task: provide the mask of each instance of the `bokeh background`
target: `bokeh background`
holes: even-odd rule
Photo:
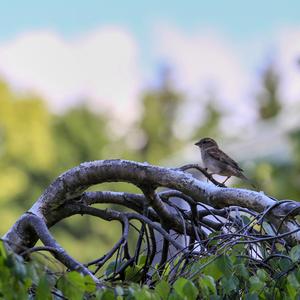
[[[201,137],[208,136],[216,138],[223,149],[237,159],[261,190],[280,199],[300,199],[300,1],[295,1],[170,1],[57,1],[22,1],[13,0],[0,3],[0,235],[4,234],[20,215],[30,207],[52,180],[62,172],[84,161],[100,159],[123,158],[167,166],[177,166],[200,161],[200,155],[193,143]],[[105,252],[114,242],[121,229],[113,224],[79,216],[66,221],[53,228],[54,235],[75,257],[84,261]],[[134,189],[124,184],[99,185],[97,189],[130,190]],[[229,185],[246,186],[240,182],[231,180]]]

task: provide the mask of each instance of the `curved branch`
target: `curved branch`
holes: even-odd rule
[[[293,201],[283,201],[279,202],[261,192],[240,189],[220,187],[219,183],[209,179],[218,186],[196,179],[190,174],[184,171],[188,166],[184,166],[181,170],[154,166],[148,164],[124,160],[101,160],[84,163],[60,175],[45,191],[28,212],[21,216],[4,237],[14,251],[20,253],[26,248],[32,248],[40,237],[45,245],[59,249],[60,248],[47,229],[64,218],[78,213],[94,215],[106,220],[122,220],[124,216],[129,219],[136,219],[151,228],[159,232],[179,251],[188,252],[181,244],[177,242],[157,222],[161,220],[180,233],[194,234],[200,232],[196,225],[201,225],[200,217],[202,213],[196,214],[195,206],[201,206],[213,217],[217,220],[219,212],[229,218],[231,211],[223,211],[215,210],[231,206],[238,206],[248,210],[260,213],[262,217],[280,225],[282,232],[294,233],[293,239],[300,241],[299,226],[286,219],[280,223],[280,219],[288,214],[292,217],[300,212],[300,203]],[[146,196],[126,193],[100,192],[84,192],[89,186],[105,182],[121,182],[129,183],[144,188]],[[179,214],[170,214],[167,206],[162,200],[173,195],[177,194],[189,204],[193,212],[189,215],[184,213],[184,218],[180,218]],[[96,209],[88,206],[97,203],[113,203],[125,206],[132,209],[138,213],[121,213],[116,211]],[[58,258],[73,268],[77,268],[79,263],[73,260],[64,252],[57,252]],[[221,226],[206,218],[206,225],[210,228]],[[156,193],[157,187],[170,188],[171,192]],[[196,165],[187,165],[191,167],[199,169],[205,175],[206,171]],[[79,265],[82,271],[88,273],[84,266]],[[238,227],[238,222],[231,225]]]
[[[273,200],[261,193],[240,189],[224,188],[216,187],[196,179],[190,174],[180,171],[168,168],[164,168],[147,164],[123,160],[109,160],[105,161],[96,161],[84,163],[64,173],[55,180],[30,210],[32,212],[46,219],[48,224],[54,216],[53,212],[67,200],[82,194],[83,190],[92,185],[104,182],[119,181],[127,182],[140,186],[156,186],[166,187],[180,191],[196,200],[215,207],[221,207],[235,204],[259,211],[263,211],[268,206],[274,204]]]
[[[93,279],[95,283],[99,283],[99,280],[84,266],[69,255],[66,252],[55,240],[52,236],[43,220],[39,217],[32,214],[28,214],[24,221],[24,228],[29,227],[29,230],[33,230],[46,247],[50,247],[51,249],[55,249],[55,251],[51,251],[56,259],[57,259],[68,268],[71,270],[75,270],[85,275],[89,276]]]

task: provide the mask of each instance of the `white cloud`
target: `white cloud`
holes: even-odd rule
[[[72,39],[66,39],[54,32],[44,31],[27,32],[10,41],[0,43],[0,74],[17,88],[34,91],[44,97],[56,112],[75,104],[83,98],[89,98],[88,103],[92,109],[101,109],[113,111],[121,118],[129,120],[137,116],[139,111],[138,96],[143,86],[148,85],[143,80],[145,73],[139,60],[140,50],[138,43],[130,33],[119,27],[105,27]],[[196,31],[192,34],[188,34],[173,26],[159,26],[155,32],[155,39],[149,50],[159,60],[163,59],[170,64],[174,71],[177,85],[191,98],[198,100],[205,98],[209,90],[215,89],[219,100],[217,105],[231,113],[230,130],[239,129],[241,124],[248,124],[255,120],[255,112],[253,102],[255,92],[259,90],[257,75],[253,71],[258,69],[271,48],[277,49],[276,56],[283,80],[282,95],[288,100],[286,106],[300,101],[300,69],[296,62],[300,55],[300,29],[287,29],[265,39],[260,38],[239,44],[219,33],[210,31]],[[201,109],[199,100],[198,107],[192,106],[189,111],[189,120],[197,118]]]
[[[300,105],[300,28],[288,28],[266,38],[259,37],[255,40],[243,42],[232,41],[227,37],[216,32],[200,30],[189,34],[173,26],[161,25],[155,32],[157,37],[156,48],[157,55],[163,57],[171,66],[175,73],[176,84],[182,88],[189,97],[202,100],[210,89],[215,89],[218,101],[217,105],[226,111],[230,112],[230,116],[224,120],[223,128],[227,129],[232,132],[241,130],[241,125],[253,125],[256,119],[255,98],[260,89],[261,83],[258,71],[262,69],[262,63],[266,62],[269,58],[273,58],[279,69],[281,80],[281,97],[285,99],[284,108],[292,114],[298,113],[294,106]],[[188,121],[199,119],[201,107],[194,107],[188,111]],[[198,106],[202,105],[198,101]]]
[[[223,37],[212,32],[200,32],[190,35],[184,33],[177,29],[164,27],[160,30],[158,43],[159,47],[158,52],[175,68],[178,83],[185,89],[200,93],[206,90],[211,84],[221,91],[224,98],[229,99],[237,99],[240,95],[240,91],[244,89],[248,79],[245,71],[239,61],[237,53],[229,43]]]
[[[238,49],[234,47],[232,43],[221,35],[211,31],[201,31],[191,34],[187,34],[174,27],[161,26],[157,32],[158,38],[156,51],[160,55],[171,65],[175,73],[175,79],[177,84],[192,98],[203,99],[207,98],[208,91],[214,90],[219,101],[216,104],[223,110],[231,113],[231,123],[238,127],[239,123],[252,122],[255,116],[249,92],[249,88],[251,84],[251,75],[246,66],[242,63]],[[196,119],[201,111],[200,103],[198,100],[198,107],[188,114],[190,120],[192,113]],[[243,119],[239,116],[243,114]]]
[[[276,39],[277,50],[278,54],[278,63],[282,81],[282,93],[287,102],[292,103],[300,103],[300,28],[287,28],[279,33]]]
[[[111,109],[126,118],[131,117],[136,113],[134,106],[141,86],[138,62],[138,48],[136,42],[130,34],[121,28],[113,27],[105,27],[101,29],[71,40],[67,40],[55,33],[47,31],[28,32],[11,41],[0,44],[0,73],[17,88],[34,91],[46,98],[52,109],[59,111],[66,108],[85,97],[89,98],[89,105],[95,109]]]

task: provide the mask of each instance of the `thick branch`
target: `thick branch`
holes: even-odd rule
[[[54,256],[56,258],[64,265],[71,270],[75,270],[85,275],[90,276],[97,284],[100,281],[84,266],[69,255],[66,252],[55,240],[52,236],[43,220],[37,216],[32,214],[28,214],[27,218],[24,219],[24,228],[29,227],[29,230],[33,230],[46,247],[50,247],[51,249],[55,249],[55,251],[52,250],[51,252]]]
[[[140,163],[123,160],[103,160],[84,163],[60,175],[46,190],[29,211],[43,220],[48,228],[60,220],[62,216],[60,208],[73,199],[79,199],[86,188],[92,185],[107,182],[117,182],[121,181],[131,183],[139,187],[143,186],[154,187],[166,187],[180,192],[193,200],[210,206],[216,208],[221,208],[234,205],[250,209],[259,212],[263,212],[269,207],[273,207],[277,202],[264,194],[243,189],[239,189],[218,187],[194,178],[191,174],[178,170],[150,165],[146,163]],[[27,214],[23,215],[7,233],[4,238],[11,241],[12,248],[16,251],[20,251],[19,247],[33,247],[37,240],[37,235],[31,230],[25,230],[22,223]],[[300,203],[292,201],[281,203],[269,211],[268,217],[277,219],[276,218],[284,216],[293,210],[291,216],[296,215],[300,209]],[[125,203],[127,200],[129,206],[136,210],[140,209],[143,198],[138,195],[133,197],[129,200],[125,198],[121,199],[114,195],[115,201]],[[285,228],[289,228],[294,226],[286,221]],[[107,194],[102,194],[102,196],[112,196]]]

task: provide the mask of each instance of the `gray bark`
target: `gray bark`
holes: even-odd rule
[[[126,218],[136,218],[145,223],[151,222],[155,230],[161,231],[165,238],[179,249],[182,247],[174,242],[160,224],[167,223],[170,229],[180,232],[190,232],[194,230],[190,222],[185,221],[177,215],[169,212],[165,202],[166,194],[156,192],[158,186],[170,189],[189,203],[191,207],[196,203],[208,206],[216,212],[231,206],[238,206],[259,213],[265,212],[266,217],[278,226],[283,218],[287,215],[293,216],[297,215],[300,209],[300,203],[293,201],[277,201],[261,192],[243,189],[229,188],[218,186],[199,180],[188,173],[179,169],[167,168],[125,160],[102,160],[83,163],[59,176],[45,191],[29,210],[23,214],[3,237],[8,243],[11,249],[18,253],[34,246],[39,238],[46,246],[60,248],[47,230],[62,219],[80,213],[93,214],[108,221],[114,219],[124,223],[124,216],[112,211],[96,209],[94,212],[89,206],[98,203],[113,203],[125,206],[135,211],[135,215],[125,215]],[[135,185],[141,189],[142,194],[117,193],[113,192],[84,192],[88,187],[105,182],[127,182]],[[89,271],[59,249],[55,256],[71,268],[80,270],[85,274],[89,274]],[[280,226],[280,232],[295,231],[292,236],[292,241],[300,241],[300,235],[297,231],[298,226],[287,218]],[[209,227],[215,224],[216,228],[221,225],[211,220],[206,220]],[[143,215],[145,210],[147,206],[147,217]]]

